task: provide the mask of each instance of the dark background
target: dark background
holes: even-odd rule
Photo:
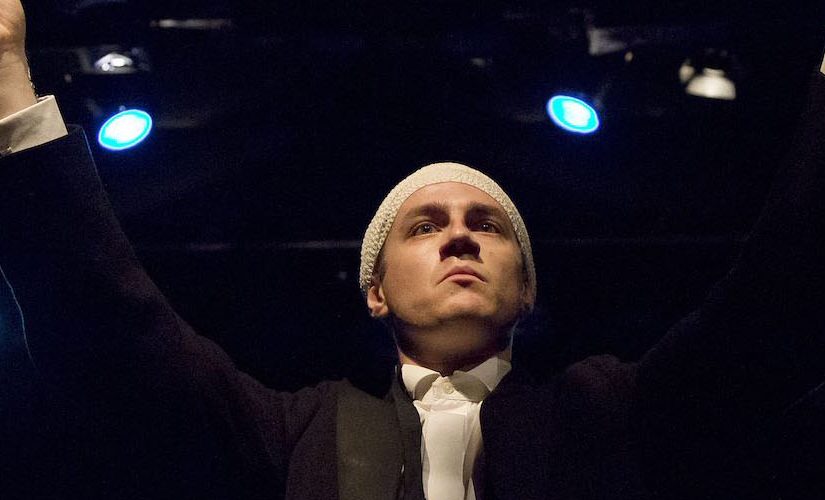
[[[542,375],[590,353],[608,352],[633,360],[701,300],[706,288],[725,271],[758,211],[778,161],[786,150],[805,94],[806,78],[820,61],[825,15],[819,2],[708,3],[683,1],[479,2],[464,1],[384,2],[324,2],[48,0],[28,3],[30,60],[39,92],[56,94],[67,121],[83,125],[92,139],[99,170],[123,223],[150,272],[185,319],[226,348],[242,367],[276,387],[288,389],[392,362],[392,346],[380,327],[368,319],[357,285],[358,247],[366,224],[386,191],[412,170],[429,162],[451,160],[474,165],[496,178],[518,203],[535,243],[539,291],[537,314],[523,325],[515,359]],[[681,63],[709,49],[726,50],[738,94],[735,102],[686,96],[676,74]],[[93,140],[100,123],[120,106],[140,106],[155,115],[154,134],[139,147],[117,154],[100,149]],[[574,136],[554,127],[543,110],[548,97],[559,90],[600,100],[603,127],[593,136]],[[133,75],[93,75],[83,71],[79,53],[100,54],[104,44],[144,50],[146,70]],[[608,54],[592,55],[588,32],[613,30],[621,44]],[[161,28],[161,19],[219,19],[215,29]]]

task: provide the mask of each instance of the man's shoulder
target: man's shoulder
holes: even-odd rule
[[[531,407],[553,412],[559,417],[578,415],[607,415],[626,414],[635,397],[636,364],[623,361],[613,355],[600,355],[589,357],[574,363],[562,370],[545,382],[538,382],[528,374],[520,373],[516,370],[505,378],[495,392],[496,405],[513,408]]]
[[[612,355],[600,355],[589,357],[574,363],[563,369],[545,381],[534,377],[530,372],[516,368],[506,376],[485,403],[496,407],[513,409],[526,408],[542,408],[560,412],[596,409],[626,408],[633,399],[635,392],[636,364],[625,362]]]
[[[571,365],[563,371],[555,382],[555,390],[567,394],[577,394],[592,400],[610,401],[627,399],[631,394],[635,386],[636,364],[625,362],[612,355],[598,355],[586,358]]]
[[[590,356],[568,365],[550,376],[538,377],[532,371],[517,367],[503,379],[501,385],[494,391],[507,393],[524,391],[545,393],[563,390],[573,390],[591,392],[611,391],[616,384],[625,385],[634,382],[638,364],[624,361],[613,355],[606,354]]]
[[[576,385],[590,386],[595,390],[606,385],[626,382],[635,376],[636,364],[622,361],[615,356],[606,354],[588,357],[569,366],[560,374],[560,382]]]

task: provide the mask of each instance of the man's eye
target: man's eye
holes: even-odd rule
[[[413,235],[425,234],[429,234],[435,232],[436,228],[435,224],[429,223],[423,223],[416,226],[413,231]]]
[[[483,232],[487,232],[496,233],[500,232],[498,226],[492,222],[486,221],[485,222],[481,222],[479,225],[479,230]]]

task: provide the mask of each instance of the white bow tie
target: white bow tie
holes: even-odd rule
[[[456,371],[450,376],[444,377],[434,374],[422,378],[415,387],[415,398],[427,405],[442,401],[459,401],[480,402],[491,392],[483,382],[474,376],[462,371]]]

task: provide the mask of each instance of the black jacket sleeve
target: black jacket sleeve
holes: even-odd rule
[[[768,436],[771,426],[786,408],[825,378],[825,76],[817,71],[812,80],[810,94],[797,137],[778,173],[764,209],[730,272],[713,287],[702,306],[678,323],[640,362],[638,372],[640,441],[646,444],[653,478],[674,477],[683,484],[694,483],[704,476],[705,483],[717,485],[715,493],[739,495],[749,487],[735,480],[754,475],[737,470],[755,463],[752,454],[771,453]]]
[[[197,487],[219,498],[222,487],[257,484],[259,493],[270,495],[281,490],[291,449],[312,418],[329,386],[323,385],[293,394],[273,392],[238,370],[219,346],[196,334],[176,314],[142,268],[115,217],[96,172],[83,132],[76,127],[64,138],[3,158],[0,162],[0,264],[22,310],[25,342],[40,377],[85,415],[99,446],[108,447],[115,461],[120,486],[103,472],[95,479],[99,493],[110,487],[109,496],[159,496],[164,486]],[[232,489],[234,497],[243,497],[245,493]],[[173,497],[174,489],[161,495]]]

